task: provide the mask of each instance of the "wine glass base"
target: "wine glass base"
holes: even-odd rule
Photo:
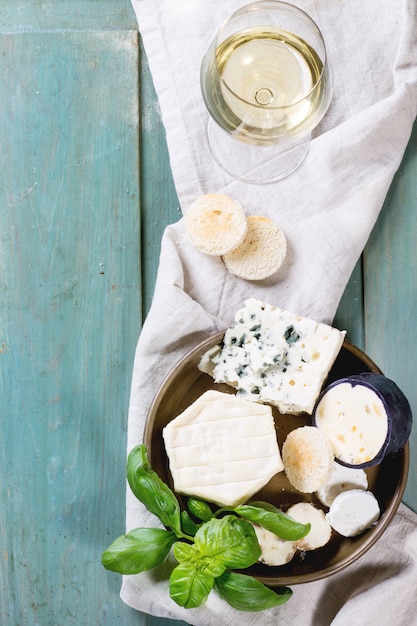
[[[310,142],[310,135],[289,146],[283,146],[273,145],[264,147],[247,144],[235,139],[221,128],[210,118],[207,127],[207,132],[210,150],[215,161],[224,171],[237,180],[253,184],[267,184],[279,181],[291,174],[303,161],[307,153]]]

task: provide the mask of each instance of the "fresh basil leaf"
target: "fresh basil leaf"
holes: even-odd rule
[[[181,511],[181,525],[184,532],[186,534],[192,537],[195,535],[200,526],[200,524],[196,524],[191,518],[187,511],[183,510],[185,511]]]
[[[181,563],[171,572],[169,589],[171,598],[180,606],[187,608],[195,608],[205,603],[214,584],[214,577],[207,574],[198,569],[197,565]]]
[[[117,538],[102,554],[102,563],[106,569],[123,574],[136,574],[140,572],[148,570],[160,564],[166,557],[171,547],[175,542],[177,538],[173,532],[161,529],[139,528]]]
[[[194,566],[204,573],[215,578],[219,576],[227,569],[223,563],[212,556],[208,556],[205,552],[201,552],[199,548],[194,544],[191,545],[184,542],[178,541],[174,546],[174,556],[177,560],[180,563]]]
[[[182,541],[178,541],[174,546],[174,556],[179,563],[185,563],[192,564],[199,560],[200,556],[201,556],[199,551],[194,544],[186,543]]]
[[[227,568],[245,568],[254,564],[258,559],[261,553],[253,526],[245,521],[232,515],[229,515],[219,519],[213,518],[201,526],[195,536],[195,545],[203,557],[208,557]]]
[[[149,464],[147,456],[147,451],[145,445],[139,445],[133,449],[129,454],[127,464],[127,479],[131,489],[134,494],[146,507],[148,511],[156,515],[163,524],[173,530],[177,536],[184,536],[181,528],[180,507],[178,501],[171,489],[163,482]]]
[[[257,524],[265,528],[284,540],[291,541],[296,541],[307,535],[311,528],[311,524],[304,524],[297,522],[277,508],[270,504],[265,502],[254,502],[248,505],[241,505],[234,508],[235,512],[244,519]]]
[[[198,519],[203,521],[207,521],[213,517],[213,512],[209,505],[205,502],[199,499],[191,497],[187,500],[187,505],[190,512],[193,515]]]
[[[217,593],[233,607],[238,610],[245,611],[261,611],[284,604],[292,596],[292,590],[286,587],[277,588],[273,590],[267,587],[258,580],[250,576],[233,572],[227,571],[215,580],[214,586]]]

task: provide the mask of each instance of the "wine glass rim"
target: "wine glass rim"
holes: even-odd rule
[[[298,105],[310,97],[318,88],[322,82],[329,67],[326,43],[320,28],[313,18],[302,9],[285,1],[279,0],[257,0],[238,9],[227,18],[218,29],[215,38],[217,49],[218,45],[218,39],[228,23],[235,17],[248,10],[255,10],[276,5],[284,5],[304,15],[317,30],[322,42],[323,48],[323,53],[322,68],[320,74],[311,89],[298,100],[287,105],[273,106],[267,106],[268,110],[273,111],[287,110]],[[228,84],[221,74],[218,64],[217,57],[215,61],[217,67],[220,81],[229,92],[236,98],[246,105],[249,105],[255,109],[265,109],[264,105],[254,103],[250,102],[235,92]]]

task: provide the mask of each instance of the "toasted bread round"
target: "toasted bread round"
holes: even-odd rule
[[[247,217],[247,232],[242,244],[230,252],[223,255],[223,260],[229,271],[240,278],[247,280],[262,280],[274,274],[281,266],[285,258],[287,250],[286,238],[283,232],[274,221],[266,217],[256,215]]]
[[[313,426],[304,426],[295,429],[289,433],[282,447],[282,458],[286,475],[290,483],[299,491],[305,493],[311,493],[318,490],[328,478],[331,472],[333,465],[334,457],[331,446],[326,436],[317,428]]]
[[[186,234],[191,244],[205,254],[217,256],[221,256],[230,252],[241,244],[246,234],[247,228],[246,216],[242,207],[238,201],[224,194],[208,194],[199,197],[192,203],[186,212],[184,219]]]

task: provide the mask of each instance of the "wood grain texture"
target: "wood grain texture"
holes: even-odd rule
[[[2,506],[0,512],[0,623],[5,626],[40,625],[44,626],[142,624],[145,618],[124,605],[119,599],[120,577],[105,571],[100,562],[101,550],[125,529],[125,481],[126,419],[133,357],[141,321],[139,187],[138,164],[138,65],[137,32],[128,24],[115,30],[83,30],[82,24],[67,30],[57,21],[53,30],[43,30],[23,21],[25,28],[0,34],[0,94],[0,205],[0,355],[1,419],[0,450]],[[12,6],[22,10],[22,2]]]
[[[416,123],[402,163],[393,181],[382,211],[364,253],[364,282],[366,288],[364,294],[365,350],[379,364],[385,375],[394,379],[407,396],[415,416],[417,416],[416,354],[417,338],[417,257],[416,252],[417,230],[417,123]],[[410,470],[404,500],[417,513],[417,429],[414,425],[410,441]]]
[[[0,32],[32,32],[38,30],[44,32],[51,31],[53,32],[75,30],[79,31],[94,30],[101,32],[123,30],[137,30],[137,24],[136,17],[129,0],[72,0],[68,2],[60,0],[0,0]]]

